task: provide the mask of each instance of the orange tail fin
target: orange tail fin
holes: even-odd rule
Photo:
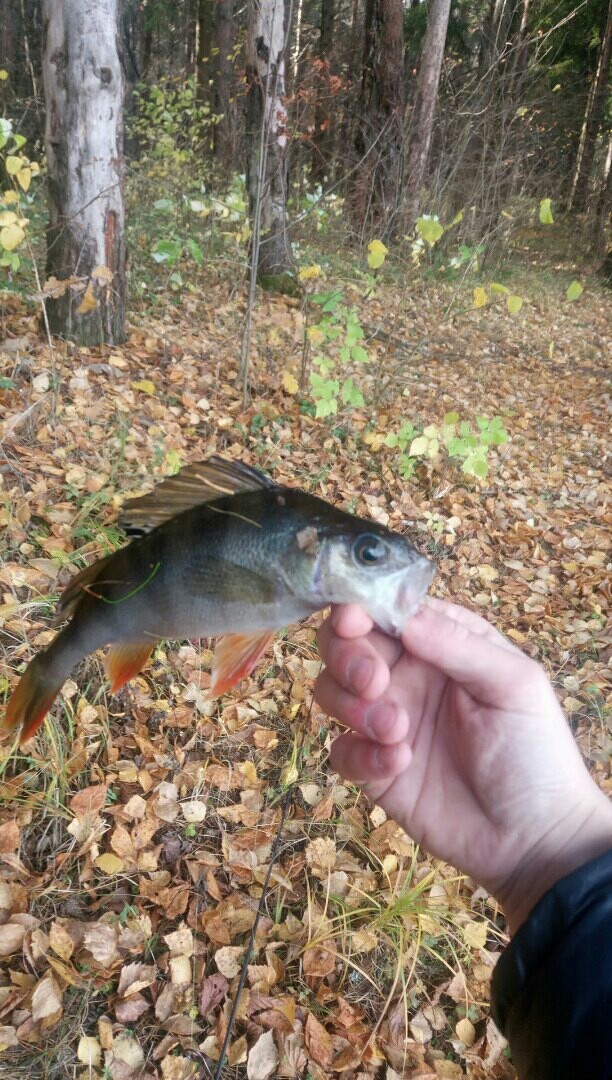
[[[43,666],[39,661],[39,657],[35,657],[22,676],[8,702],[4,717],[0,723],[0,731],[11,732],[21,727],[20,744],[24,743],[35,734],[53,703],[63,683],[63,679],[58,683],[55,679],[51,680],[46,674]]]
[[[148,660],[157,642],[121,642],[112,646],[106,656],[104,663],[106,672],[111,684],[111,690],[114,694],[127,682],[140,672]]]
[[[208,694],[212,697],[221,696],[238,682],[249,675],[275,635],[275,631],[265,630],[241,634],[224,635],[217,643],[214,656],[211,686]]]

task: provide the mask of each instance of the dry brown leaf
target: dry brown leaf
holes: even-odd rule
[[[98,1039],[92,1036],[82,1036],[79,1041],[77,1049],[77,1058],[83,1064],[95,1069],[101,1064],[102,1052],[102,1048]]]
[[[278,1052],[272,1031],[267,1031],[262,1034],[248,1053],[247,1064],[247,1074],[248,1080],[266,1080],[274,1074],[279,1060]]]
[[[26,932],[26,927],[17,923],[9,922],[0,927],[0,957],[6,957],[20,951],[22,947]]]
[[[168,1054],[161,1060],[161,1068],[162,1080],[190,1080],[191,1077],[195,1077],[197,1070],[196,1062],[182,1055]]]
[[[455,1028],[455,1032],[458,1038],[468,1047],[472,1046],[475,1040],[475,1028],[471,1021],[467,1018],[462,1018],[457,1024]]]
[[[333,1045],[331,1036],[317,1018],[310,1011],[307,1016],[304,1032],[306,1050],[314,1062],[325,1069],[329,1069],[333,1059]]]
[[[120,997],[127,998],[152,985],[156,978],[156,968],[152,965],[147,965],[143,963],[134,962],[130,964],[124,965],[121,971],[117,992]]]
[[[244,948],[235,946],[224,946],[216,951],[214,958],[218,969],[221,974],[230,980],[236,976],[239,972],[241,967],[241,963],[244,953]]]
[[[37,985],[33,992],[32,999],[32,1017],[35,1021],[60,1017],[62,1010],[62,995],[58,985],[52,974],[47,974]]]
[[[17,821],[13,819],[0,824],[0,854],[15,852],[19,848],[20,833]]]

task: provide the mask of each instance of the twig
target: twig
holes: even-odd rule
[[[213,1080],[221,1080],[226,1055],[228,1050],[241,996],[246,980],[249,965],[254,951],[256,935],[259,923],[264,913],[269,885],[273,868],[278,856],[283,838],[283,830],[290,807],[296,780],[292,780],[287,788],[283,802],[279,824],[274,840],[270,856],[270,860],[263,885],[262,891],[253,925],[251,929],[249,940],[227,1026],[226,1032],[215,1071],[213,1075]],[[307,722],[311,714],[314,699],[311,697],[309,709],[303,725],[297,748],[297,757],[303,746],[306,732]]]

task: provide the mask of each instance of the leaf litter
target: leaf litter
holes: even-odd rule
[[[13,1075],[164,1080],[208,1076],[218,1058],[269,861],[286,783],[298,780],[230,1041],[227,1075],[389,1080],[428,1077],[509,1078],[515,1076],[487,1010],[492,969],[507,938],[501,912],[486,891],[416,849],[401,829],[329,770],[327,755],[337,727],[309,702],[318,663],[314,619],[282,634],[250,680],[218,703],[206,698],[212,654],[209,642],[163,642],[142,674],[115,698],[108,693],[98,657],[83,662],[35,744],[3,759],[0,783],[0,1053]],[[51,640],[52,602],[77,570],[122,543],[115,521],[120,504],[184,464],[218,453],[246,461],[347,508],[409,532],[439,563],[434,591],[480,611],[548,669],[594,778],[610,792],[609,563],[606,402],[602,392],[603,358],[609,350],[610,300],[590,290],[569,311],[541,294],[512,319],[505,308],[481,309],[450,327],[436,316],[449,300],[442,286],[416,286],[410,300],[389,286],[370,302],[372,368],[369,404],[326,422],[314,421],[299,393],[303,315],[295,300],[263,297],[256,312],[250,404],[243,409],[238,383],[239,311],[219,282],[202,299],[132,329],[126,346],[92,350],[43,344],[27,308],[12,310],[0,350],[2,376],[0,523],[3,527],[0,612],[4,664],[0,687],[5,697],[32,654]],[[410,484],[402,480],[385,436],[407,418],[438,424],[450,409],[467,419],[502,414],[512,442],[498,450],[487,481],[423,464]]]

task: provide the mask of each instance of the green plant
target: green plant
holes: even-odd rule
[[[481,416],[477,417],[475,430],[468,421],[461,420],[457,412],[447,412],[444,417],[441,425],[429,424],[419,431],[411,421],[404,421],[398,430],[388,434],[384,443],[390,448],[400,450],[399,472],[406,478],[411,477],[419,460],[426,460],[439,463],[445,453],[448,458],[462,460],[462,471],[466,474],[484,478],[488,471],[488,455],[490,447],[505,444],[509,439],[502,416],[496,416],[491,419]]]
[[[362,391],[355,380],[355,365],[369,364],[370,355],[362,343],[365,337],[357,309],[346,304],[343,293],[338,289],[315,295],[311,298],[313,304],[319,307],[321,314],[319,321],[309,326],[307,332],[310,344],[317,349],[311,363],[318,369],[310,372],[310,388],[316,408],[315,415],[319,418],[337,413],[339,401],[346,406],[363,407],[364,399]],[[347,372],[343,380],[333,377],[341,371]]]
[[[6,188],[0,191],[0,266],[14,272],[20,268],[21,260],[17,250],[25,241],[28,222],[27,211],[33,198],[28,194],[32,179],[40,173],[40,167],[36,161],[32,161],[22,152],[27,140],[20,134],[14,132],[11,120],[0,117],[0,155],[6,176]]]

